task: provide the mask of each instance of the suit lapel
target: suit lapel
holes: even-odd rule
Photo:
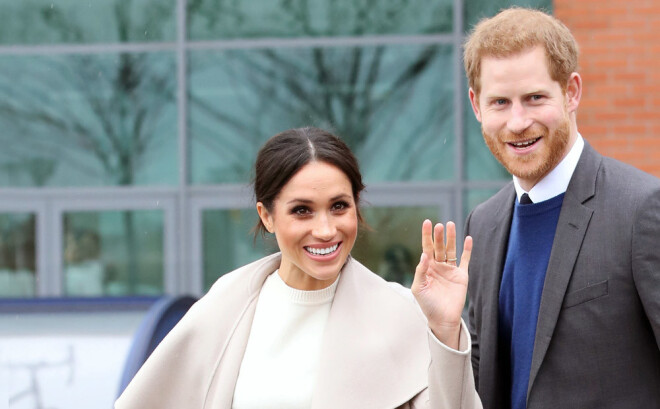
[[[498,364],[498,318],[499,292],[503,268],[508,245],[508,241],[515,198],[515,192],[512,182],[508,189],[504,190],[492,218],[492,223],[487,234],[481,236],[491,238],[487,243],[481,243],[482,249],[479,253],[484,255],[479,268],[483,280],[479,290],[484,292],[484,304],[481,311],[482,317],[482,330],[479,335],[480,357],[479,368],[480,394],[484,394],[484,401],[500,402],[502,389],[499,384],[500,377],[497,372]],[[492,382],[486,382],[489,378]]]
[[[583,204],[594,196],[596,179],[602,156],[598,154],[585,142],[584,149],[567,189],[562,206],[544,283],[539,312],[528,389],[528,397],[551,341],[571,275],[591,218],[594,211]]]

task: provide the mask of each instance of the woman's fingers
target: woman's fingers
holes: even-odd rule
[[[446,259],[449,264],[455,265],[457,264],[456,241],[456,231],[455,224],[451,221],[447,223],[447,236],[446,255]]]
[[[460,267],[463,268],[468,269],[469,263],[471,257],[471,253],[473,244],[473,241],[471,236],[467,236],[465,239],[463,249],[463,254],[462,252]]]
[[[422,247],[423,253],[427,255],[428,259],[433,259],[434,249],[433,239],[432,234],[432,224],[430,220],[426,219],[423,223],[422,228]]]
[[[446,228],[439,222],[434,227],[431,221],[427,219],[423,222],[422,229],[422,246],[423,252],[426,256],[426,267],[431,260],[438,262],[445,262],[450,265],[457,267],[458,263],[456,245],[456,227],[454,222],[447,222]],[[472,248],[472,237],[466,236],[462,252],[460,266],[467,269],[470,260]],[[446,229],[446,241],[444,237]],[[422,265],[421,260],[418,267]]]
[[[428,269],[429,260],[428,256],[424,253],[421,254],[420,261],[416,268],[413,281],[412,288],[413,292],[417,291],[422,287],[426,280],[426,273]]]
[[[446,254],[444,240],[444,227],[441,223],[437,223],[434,228],[434,242],[435,260],[439,262],[445,262]]]

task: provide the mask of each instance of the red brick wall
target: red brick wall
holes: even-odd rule
[[[601,153],[618,159],[660,177],[660,0],[554,0],[554,14],[570,28],[580,45],[580,71],[583,81],[583,96],[578,112],[578,128],[581,134]]]

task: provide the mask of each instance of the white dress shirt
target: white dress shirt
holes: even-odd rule
[[[523,193],[527,193],[534,203],[542,202],[565,192],[581,155],[584,145],[584,140],[578,132],[577,138],[570,150],[561,162],[544,177],[528,192],[521,187],[519,180],[516,176],[513,176],[514,185],[518,201],[519,201]]]

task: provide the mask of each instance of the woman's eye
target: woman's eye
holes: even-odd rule
[[[310,209],[304,206],[298,206],[292,209],[292,213],[296,215],[303,216],[310,214]]]
[[[340,211],[345,209],[349,207],[349,205],[347,202],[341,201],[334,204],[333,203],[332,210],[336,211]]]

